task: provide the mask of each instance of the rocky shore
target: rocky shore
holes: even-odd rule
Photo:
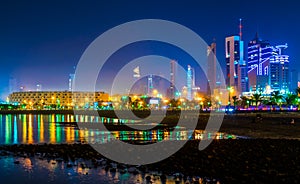
[[[121,173],[129,172],[133,173],[153,171],[159,171],[161,178],[164,175],[171,175],[184,178],[191,178],[195,176],[214,178],[218,180],[222,183],[300,183],[300,167],[299,163],[300,157],[300,141],[296,140],[278,139],[238,139],[236,140],[216,140],[206,149],[202,151],[197,150],[199,141],[190,141],[179,151],[170,157],[162,161],[156,163],[143,166],[133,166],[115,163],[105,158],[95,151],[92,147],[87,144],[60,144],[56,145],[52,144],[32,145],[4,145],[0,146],[0,155],[3,157],[10,155],[17,157],[37,157],[40,159],[53,159],[59,161],[68,163],[67,166],[72,167],[72,163],[78,159],[90,160],[91,165],[84,165],[81,167],[103,167],[108,170],[114,171],[118,169]]]

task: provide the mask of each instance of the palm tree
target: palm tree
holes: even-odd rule
[[[275,102],[278,106],[278,102],[279,104],[282,99],[283,98],[279,91],[274,91],[273,93],[272,91],[271,98],[271,102]]]
[[[240,103],[241,107],[244,107],[249,105],[249,99],[245,96],[241,96],[240,99],[241,99]]]
[[[284,98],[284,100],[287,106],[288,105],[294,105],[297,98],[297,95],[293,94],[287,94]]]
[[[258,106],[258,103],[261,99],[261,93],[254,93],[252,96],[252,100],[255,101],[256,107]]]
[[[237,96],[232,96],[234,107],[235,108],[236,108]]]
[[[210,96],[208,96],[204,98],[204,103],[206,107],[210,107],[211,105],[211,101],[212,101]]]
[[[179,100],[178,99],[176,100],[177,99],[174,99],[170,100],[170,106],[173,108],[177,108],[179,104]]]

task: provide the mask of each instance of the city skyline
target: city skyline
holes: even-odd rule
[[[209,45],[215,37],[218,47],[217,57],[223,69],[225,67],[225,51],[223,41],[225,37],[239,34],[239,18],[243,18],[243,40],[246,44],[252,39],[254,34],[258,31],[262,38],[270,41],[273,46],[284,43],[289,43],[288,55],[290,55],[292,68],[297,68],[300,57],[296,51],[299,40],[296,35],[298,27],[293,25],[296,21],[297,15],[296,9],[293,3],[281,5],[272,3],[272,10],[276,9],[290,13],[280,17],[276,12],[270,11],[268,16],[258,19],[259,15],[245,9],[246,6],[258,3],[262,6],[257,7],[257,12],[261,9],[267,11],[270,1],[254,1],[250,3],[233,1],[216,4],[208,2],[202,3],[192,1],[183,5],[177,1],[172,4],[164,2],[158,6],[154,2],[146,4],[149,8],[143,9],[144,4],[134,3],[129,7],[121,3],[106,3],[94,2],[94,6],[88,5],[62,3],[58,2],[41,4],[31,2],[27,3],[21,2],[17,4],[9,3],[4,3],[1,10],[1,17],[7,17],[3,22],[0,39],[2,40],[0,46],[2,50],[0,57],[2,63],[0,83],[2,87],[0,92],[2,99],[8,94],[10,77],[16,79],[20,85],[35,89],[37,84],[42,85],[44,90],[67,90],[69,76],[84,50],[92,40],[105,31],[121,23],[137,19],[152,18],[164,19],[181,23],[198,33]],[[192,59],[181,51],[161,43],[141,43],[136,46],[130,45],[112,57],[111,63],[119,62],[116,71],[129,60],[145,54],[160,54],[178,61],[184,68],[190,63],[195,70],[196,84],[205,90],[206,82],[200,82],[201,75],[199,67],[193,65]],[[94,10],[89,15],[76,14],[81,8]],[[109,11],[116,12],[115,16],[106,21],[104,17]],[[166,7],[174,8],[174,12],[163,13]],[[216,17],[205,17],[214,9]],[[107,65],[107,73],[114,74],[112,67]],[[157,14],[153,15],[153,10],[157,10]],[[15,15],[9,12],[14,9]],[[129,16],[122,17],[123,13]],[[124,61],[119,61],[121,56]],[[135,53],[131,53],[134,49]]]

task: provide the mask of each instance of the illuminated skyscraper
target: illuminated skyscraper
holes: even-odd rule
[[[207,93],[208,95],[213,94],[214,90],[216,87],[216,44],[214,41],[209,47],[208,45],[207,54],[207,80],[208,78],[207,87]]]
[[[175,60],[171,60],[170,63],[170,86],[167,91],[167,94],[168,98],[173,99],[175,98],[175,82],[176,68],[177,62]]]
[[[289,56],[284,54],[282,51],[288,47],[287,44],[285,45],[279,45],[274,48],[273,52],[273,56],[271,56],[270,60],[269,81],[271,90],[275,91],[279,91],[282,93],[286,93],[290,91],[290,83],[289,62]]]
[[[240,69],[240,77],[241,87],[240,92],[247,92],[249,91],[249,87],[248,74],[247,63],[244,58],[244,42],[242,40],[242,19],[239,19],[239,28],[240,46],[240,51],[241,49],[240,55],[240,59],[239,63]]]
[[[187,70],[187,98],[190,102],[193,98],[192,94],[193,76],[193,70],[190,65],[186,66],[188,67]]]
[[[241,91],[242,93],[241,77],[242,77],[241,73],[241,69],[244,65],[243,52],[244,52],[243,45],[243,41],[240,40],[240,36],[229,36],[231,37],[226,37],[225,41],[225,45],[226,65],[226,72],[227,76],[226,79],[226,83],[227,87],[233,88],[238,95]]]
[[[250,87],[250,91],[253,91],[265,93],[269,93],[273,91],[280,91],[281,93],[285,93],[290,91],[290,85],[291,83],[289,73],[289,55],[284,54],[284,50],[288,47],[287,44],[275,46],[271,46],[269,42],[259,39],[257,32],[255,38],[249,42],[248,47],[248,72]]]
[[[269,42],[260,40],[257,33],[256,32],[255,38],[248,43],[248,72],[250,91],[252,91],[263,92],[269,84],[269,71],[270,59],[273,54],[273,49]]]
[[[68,89],[70,91],[72,91],[76,88],[74,87],[75,81],[75,69],[76,71],[75,65],[73,68],[74,72],[69,74],[69,78],[68,85],[69,86]]]
[[[76,74],[70,74],[69,77],[69,89],[67,90],[72,91],[74,90],[74,89],[75,75]]]
[[[226,72],[227,76],[226,79],[226,83],[227,87],[232,88],[235,92],[236,94],[240,94],[243,92],[247,92],[249,89],[247,69],[247,64],[245,60],[244,59],[244,43],[242,40],[242,19],[240,19],[239,22],[239,36],[236,36],[226,37],[225,49],[226,55]]]
[[[148,96],[152,96],[153,84],[153,77],[151,73],[148,77],[147,86],[147,94]]]

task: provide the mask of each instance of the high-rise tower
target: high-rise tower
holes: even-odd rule
[[[69,74],[69,86],[68,90],[71,91],[73,91],[74,88],[75,74]]]
[[[207,86],[207,93],[208,95],[213,94],[214,90],[216,87],[216,44],[214,41],[209,47],[208,45],[207,54],[207,81],[208,79]]]
[[[279,91],[282,93],[286,93],[290,91],[290,79],[289,60],[289,56],[285,54],[284,55],[284,50],[288,47],[287,44],[285,45],[280,45],[276,46],[274,50],[276,52],[272,52],[275,54],[270,59],[270,71],[269,78],[270,88],[273,90]]]
[[[250,88],[250,91],[256,92],[269,93],[272,91],[279,91],[282,93],[290,92],[289,62],[289,56],[283,53],[287,46],[288,45],[271,46],[269,42],[259,39],[257,32],[255,38],[249,42],[248,47],[248,72]]]
[[[74,73],[69,74],[69,78],[68,85],[69,86],[68,89],[69,91],[73,91],[74,90],[75,76],[75,66],[73,67],[74,69]]]
[[[226,83],[227,87],[232,88],[239,94],[242,90],[241,85],[241,69],[240,64],[244,63],[243,62],[243,43],[240,39],[240,36],[229,36],[231,37],[226,37],[225,41],[225,45],[226,65],[226,72],[227,76],[226,79]]]
[[[175,98],[175,82],[176,66],[177,62],[175,60],[171,60],[170,63],[170,87],[168,89],[167,94],[168,98],[173,99]]]
[[[265,90],[268,85],[269,81],[269,68],[270,58],[273,54],[273,49],[269,42],[265,41],[263,41],[258,37],[258,33],[256,33],[255,38],[248,43],[248,71],[249,81],[250,91],[254,91],[261,92],[265,91]]]
[[[193,82],[193,70],[189,64],[187,67],[187,98],[190,102],[193,98],[192,92]]]
[[[151,73],[148,77],[147,84],[147,94],[148,96],[152,96],[153,88],[153,76]]]
[[[245,60],[244,59],[244,43],[242,40],[242,19],[240,19],[239,22],[239,36],[234,36],[226,37],[225,49],[226,55],[226,74],[227,72],[226,83],[227,87],[228,87],[234,90],[236,94],[242,94],[240,93],[249,91],[248,77],[247,68],[247,64]]]
[[[248,75],[247,62],[245,61],[244,54],[244,42],[242,40],[242,19],[239,19],[239,33],[240,43],[240,59],[239,63],[240,69],[240,81],[241,85],[240,92],[248,92],[249,90],[249,84]]]

